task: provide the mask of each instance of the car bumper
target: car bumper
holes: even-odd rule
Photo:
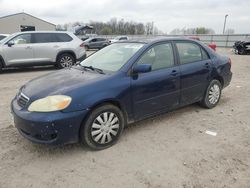
[[[229,73],[224,76],[224,83],[223,88],[227,87],[230,83],[232,79],[232,72]]]
[[[77,61],[84,61],[82,60],[86,59],[87,56],[86,53],[84,55],[77,59]]]
[[[87,110],[74,112],[65,113],[60,111],[47,113],[29,112],[26,110],[19,109],[19,107],[14,98],[11,104],[11,108],[14,119],[15,126],[23,137],[35,143],[44,144],[50,144],[57,145],[62,144],[75,143],[79,141],[79,133],[82,122],[88,112]]]

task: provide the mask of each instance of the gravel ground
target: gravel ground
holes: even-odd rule
[[[8,188],[17,187],[21,188],[34,187],[59,187],[114,188],[165,188],[170,187],[193,188],[214,187],[250,188],[250,94],[250,56],[243,56],[233,55],[229,49],[218,49],[219,53],[227,54],[231,57],[233,64],[232,70],[234,74],[231,85],[224,90],[219,106],[211,110],[204,109],[195,104],[157,117],[140,122],[128,127],[117,144],[110,148],[102,151],[94,152],[78,144],[56,147],[52,146],[36,145],[31,143],[19,135],[12,123],[10,111],[10,102],[22,84],[33,78],[57,70],[53,68],[13,70],[6,71],[0,75],[0,94],[1,98],[0,111],[0,188]],[[217,132],[217,137],[205,134],[206,129]]]

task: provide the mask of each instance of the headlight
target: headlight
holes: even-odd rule
[[[49,112],[62,110],[66,108],[70,105],[72,99],[71,98],[71,97],[63,95],[53,95],[55,96],[50,96],[40,99],[37,100],[31,103],[28,109],[28,111],[33,112]]]

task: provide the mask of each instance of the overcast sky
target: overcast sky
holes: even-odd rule
[[[41,0],[40,2],[35,0],[0,0],[0,16],[3,16],[16,13],[23,11],[55,24],[62,24],[68,22],[80,21],[85,23],[91,20],[96,21],[107,21],[115,17],[119,19],[122,18],[127,21],[131,20],[144,23],[153,21],[158,28],[164,32],[170,33],[169,32],[176,28],[185,28],[202,26],[214,29],[217,34],[222,33],[224,17],[228,13],[227,28],[232,28],[238,33],[250,33],[250,0],[174,0],[170,1],[164,0]]]

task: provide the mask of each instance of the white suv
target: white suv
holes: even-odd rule
[[[68,32],[64,32],[50,31],[46,32],[42,31],[34,31],[30,32],[26,32],[16,33],[7,37],[0,41],[0,71],[5,67],[35,66],[48,65],[55,65],[61,68],[72,66],[76,61],[80,61],[86,58],[86,53],[85,48],[82,41],[72,33]]]

